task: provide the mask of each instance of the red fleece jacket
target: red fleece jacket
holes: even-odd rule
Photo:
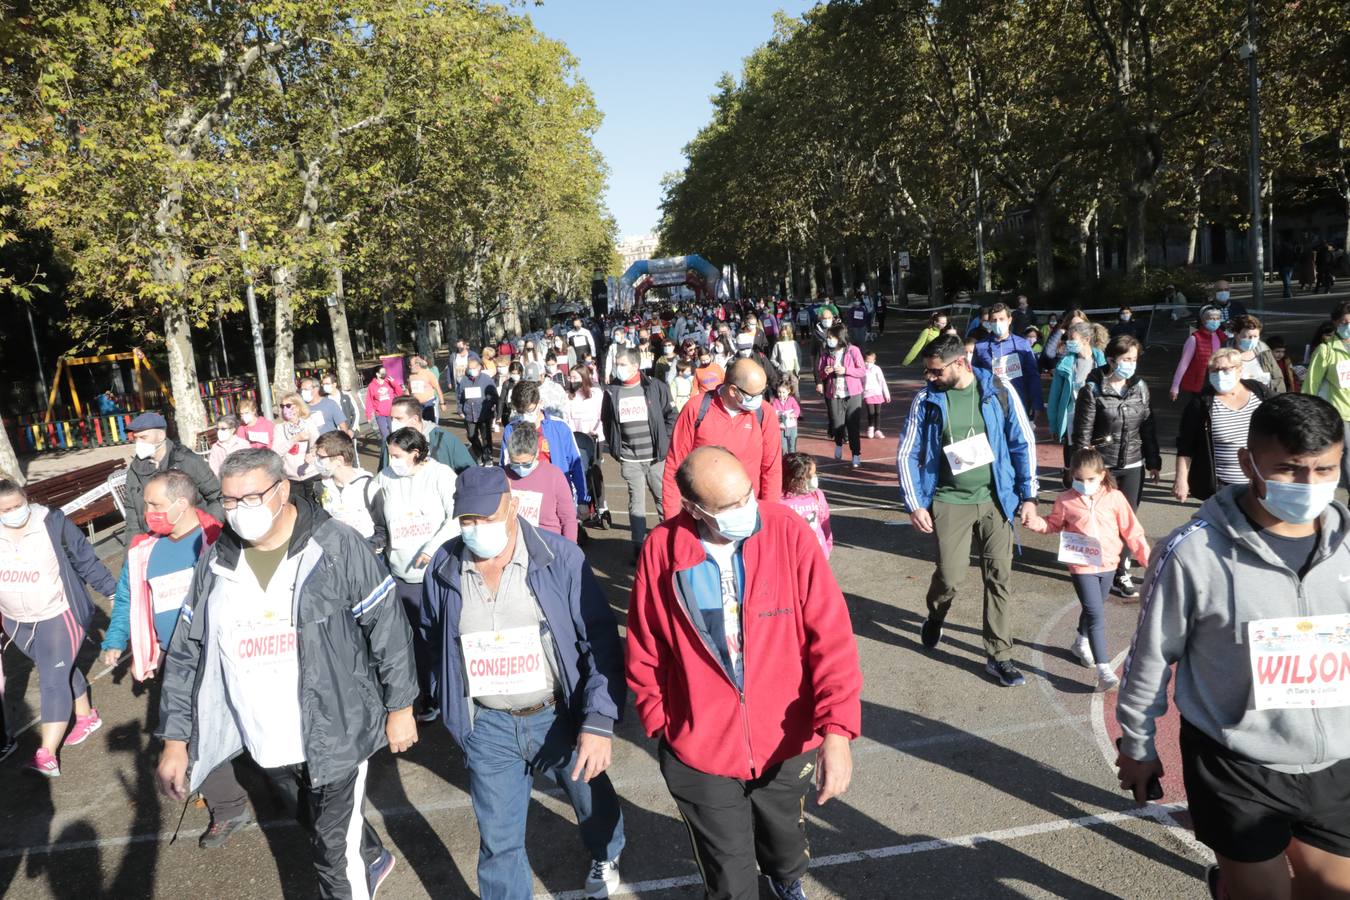
[[[684,513],[653,530],[643,546],[629,608],[627,640],[627,679],[645,732],[663,736],[682,762],[707,774],[743,779],[755,778],[768,767],[818,746],[828,732],[855,738],[860,734],[862,678],[857,648],[846,603],[813,532],[795,512],[779,503],[760,504],[760,528],[742,546],[745,575],[742,609],[744,699],[696,627],[687,605],[677,594],[675,572],[699,565],[707,559],[692,517]]]
[[[757,498],[762,501],[778,501],[782,494],[782,459],[781,436],[776,413],[766,401],[762,409],[763,415],[743,411],[734,416],[729,414],[716,391],[701,425],[694,429],[702,403],[702,396],[691,397],[676,419],[664,468],[662,491],[663,519],[670,519],[682,513],[681,494],[676,482],[676,471],[690,451],[702,446],[721,446],[740,459],[755,488]]]

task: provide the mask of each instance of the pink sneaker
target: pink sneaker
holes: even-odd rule
[[[76,716],[74,726],[64,740],[64,746],[75,746],[85,741],[88,737],[102,726],[102,721],[97,709],[91,708],[91,713],[87,716]]]
[[[33,759],[23,767],[47,778],[54,778],[60,775],[59,765],[55,757],[44,748],[38,748]]]

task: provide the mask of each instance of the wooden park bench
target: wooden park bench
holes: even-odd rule
[[[80,468],[28,484],[25,489],[30,501],[52,508],[60,508],[73,523],[87,529],[92,539],[95,521],[122,512],[121,498],[113,495],[125,482],[125,461],[113,459]]]

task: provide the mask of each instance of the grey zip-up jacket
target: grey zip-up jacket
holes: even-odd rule
[[[1176,706],[1186,721],[1235,754],[1282,773],[1312,773],[1350,756],[1350,707],[1255,710],[1247,638],[1247,623],[1258,619],[1350,613],[1350,510],[1336,501],[1321,515],[1318,547],[1302,580],[1266,544],[1237,504],[1249,487],[1234,484],[1207,500],[1188,523],[1172,532],[1157,548],[1145,580],[1139,621],[1118,695],[1117,714],[1123,732],[1121,750],[1136,760],[1156,759],[1155,720],[1166,712],[1170,665],[1176,663]]]
[[[302,735],[310,779],[316,788],[331,782],[364,761],[385,744],[386,713],[411,706],[419,694],[413,658],[411,629],[394,592],[394,583],[364,539],[305,498],[291,498],[298,512],[288,556],[301,555],[291,611],[297,627]],[[230,581],[243,554],[239,538],[228,528],[201,557],[166,655],[162,684],[159,738],[186,741],[191,765],[189,791],[195,791],[211,771],[243,750],[243,740],[226,697],[222,663],[212,619],[212,607],[229,601]]]

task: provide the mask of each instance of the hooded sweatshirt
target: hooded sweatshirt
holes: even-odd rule
[[[408,476],[398,476],[389,468],[384,468],[378,476],[388,534],[388,562],[391,573],[405,583],[421,583],[427,568],[414,565],[420,555],[432,557],[443,544],[459,534],[459,524],[453,513],[456,476],[452,468],[429,458]]]
[[[1350,613],[1350,510],[1336,501],[1322,514],[1317,548],[1302,578],[1289,569],[1255,529],[1237,503],[1249,487],[1233,484],[1206,501],[1193,518],[1159,545],[1146,577],[1139,620],[1119,694],[1117,713],[1123,732],[1121,750],[1138,761],[1156,758],[1155,720],[1165,712],[1171,664],[1176,664],[1175,701],[1183,718],[1207,736],[1242,757],[1287,775],[1314,772],[1350,757],[1350,707],[1256,710],[1247,636],[1249,621]]]

